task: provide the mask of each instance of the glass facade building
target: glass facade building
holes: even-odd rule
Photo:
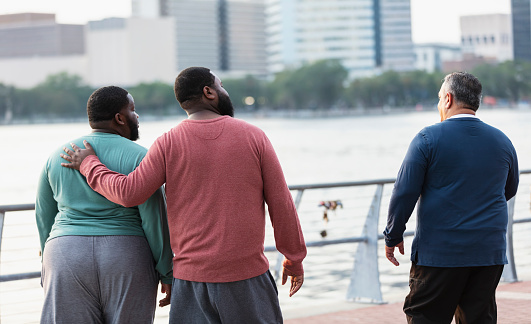
[[[268,64],[270,73],[277,73],[286,68],[295,67],[323,59],[338,59],[353,77],[369,76],[390,69],[400,71],[414,69],[414,54],[411,36],[410,0],[266,0],[266,27],[268,44]]]
[[[512,21],[513,41],[513,54],[515,60],[520,60],[531,61],[531,7],[530,0],[511,0]]]

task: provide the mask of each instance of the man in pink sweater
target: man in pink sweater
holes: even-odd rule
[[[89,143],[85,143],[86,150],[72,144],[73,151],[66,148],[62,157],[70,162],[61,165],[80,170],[92,188],[112,201],[127,207],[141,204],[161,185],[166,184],[168,219],[173,257],[173,285],[171,299],[170,323],[283,323],[275,281],[270,274],[268,261],[264,254],[265,220],[265,203],[267,203],[278,251],[284,255],[282,285],[291,277],[290,297],[303,285],[303,260],[306,255],[306,248],[297,213],[280,165],[271,143],[260,129],[241,120],[232,118],[234,113],[231,101],[219,78],[206,68],[192,67],[182,71],[176,79],[174,88],[176,97],[181,106],[188,113],[188,118],[156,140],[137,169],[127,176],[109,170],[99,160]]]

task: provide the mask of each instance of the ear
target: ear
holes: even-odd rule
[[[215,99],[217,95],[216,91],[212,88],[208,86],[205,86],[203,89],[203,93],[206,98],[212,100],[214,100]]]
[[[448,109],[452,106],[454,100],[453,95],[449,92],[447,92],[445,96],[445,108]]]
[[[119,125],[125,125],[126,123],[126,121],[124,117],[121,113],[116,113],[114,117],[114,121]]]

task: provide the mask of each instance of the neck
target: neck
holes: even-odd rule
[[[188,119],[193,120],[202,120],[213,119],[217,118],[221,116],[219,113],[214,112],[210,110],[201,110],[197,111],[187,111],[188,117]]]
[[[117,131],[113,129],[103,128],[93,128],[92,131],[92,133],[100,132],[103,133],[108,133],[120,135]]]

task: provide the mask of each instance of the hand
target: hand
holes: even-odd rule
[[[171,296],[172,284],[166,284],[161,282],[161,293],[166,293],[166,297],[165,297],[159,301],[159,307],[163,307],[171,304]]]
[[[295,275],[291,273],[285,268],[283,268],[282,279],[282,284],[283,286],[286,282],[289,275],[291,278],[291,285],[289,295],[290,297],[294,295],[301,287],[304,281],[304,276],[303,274],[299,275]]]
[[[72,142],[71,145],[74,151],[70,150],[65,147],[64,150],[66,154],[59,154],[63,158],[71,163],[61,163],[62,166],[65,167],[77,170],[79,170],[82,163],[85,158],[90,155],[96,155],[96,154],[91,145],[85,140],[83,142],[86,149],[81,149]]]
[[[388,260],[396,266],[399,266],[399,264],[398,260],[394,257],[394,251],[396,246],[402,255],[404,255],[404,243],[403,241],[392,247],[385,246],[385,253]]]

